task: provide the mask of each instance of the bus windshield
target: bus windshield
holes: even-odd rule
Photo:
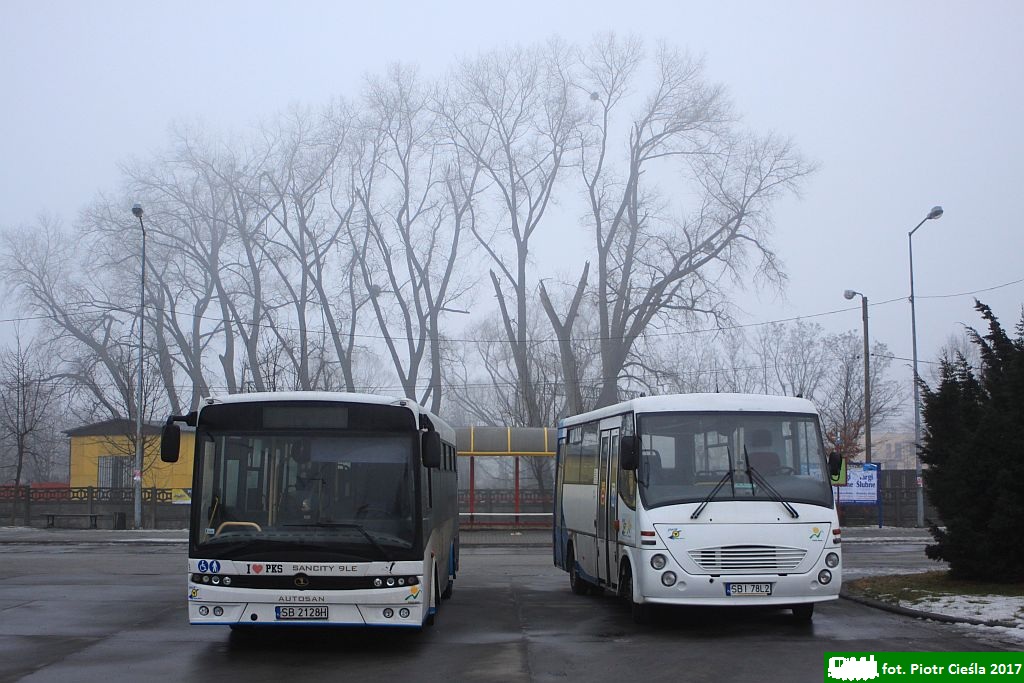
[[[799,502],[831,507],[833,500],[816,415],[745,412],[683,413],[656,413],[637,415],[637,427],[642,451],[637,479],[644,504],[649,508],[672,504],[704,501],[720,482],[727,479],[711,501],[778,500],[772,489],[787,502]],[[754,477],[747,476],[748,467],[754,470]]]
[[[193,548],[212,557],[240,559],[257,552],[262,559],[277,550],[286,551],[293,557],[304,550],[323,557],[325,552],[336,559],[371,560],[398,560],[408,556],[415,542],[415,434],[340,432],[322,436],[301,434],[198,432],[197,474],[193,496]]]

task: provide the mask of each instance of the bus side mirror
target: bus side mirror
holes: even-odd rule
[[[174,463],[178,461],[180,450],[180,428],[175,424],[169,420],[163,427],[161,434],[161,442],[160,447],[161,461],[168,463]]]
[[[428,468],[439,468],[441,465],[441,456],[442,450],[440,434],[436,431],[429,431],[422,434],[422,465]]]
[[[839,453],[833,451],[828,456],[828,464],[830,476],[834,478],[840,475],[842,467],[842,458]]]
[[[627,471],[637,471],[639,463],[639,457],[638,441],[636,435],[623,435],[620,440],[620,468]]]

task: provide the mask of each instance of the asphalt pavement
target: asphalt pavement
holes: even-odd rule
[[[120,530],[23,527],[0,527],[0,546],[9,545],[86,545],[179,546],[184,550],[188,535],[187,529],[160,530],[147,529]],[[890,547],[898,553],[917,547],[923,557],[923,546],[933,540],[927,529],[900,527],[868,527],[843,527],[843,546]],[[542,548],[551,546],[552,534],[550,530],[536,529],[515,530],[503,529],[476,529],[460,531],[460,542],[465,547],[495,548],[520,547]],[[986,621],[922,611],[869,599],[844,589],[842,597],[875,608],[903,615],[951,623],[990,624]],[[875,573],[900,573],[904,568],[895,561]],[[849,573],[856,577],[856,570]]]

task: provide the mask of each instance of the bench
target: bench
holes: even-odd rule
[[[89,528],[94,529],[98,529],[98,521],[99,513],[46,513],[46,528],[55,528],[55,523],[58,518],[89,518]]]

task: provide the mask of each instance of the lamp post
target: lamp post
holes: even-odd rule
[[[138,370],[136,404],[136,427],[135,464],[133,476],[134,488],[134,529],[142,528],[142,501],[143,441],[143,421],[142,417],[143,393],[143,361],[144,327],[145,285],[146,255],[146,233],[143,220],[143,210],[140,204],[136,203],[132,208],[133,215],[138,218],[142,232],[142,259],[140,289],[139,329]]]
[[[868,298],[862,293],[850,289],[844,291],[844,297],[849,301],[855,296],[861,296],[862,302],[864,376],[864,423],[865,445],[865,463],[871,463],[871,415],[870,392],[870,370],[868,308]]]
[[[915,455],[917,526],[924,527],[924,511],[922,469],[919,446],[921,440],[920,403],[916,325],[916,316],[914,290],[912,236],[927,220],[938,219],[944,214],[941,206],[935,206],[930,211],[908,234],[910,279],[910,299],[912,322],[912,351],[913,373],[914,416],[915,424]]]

